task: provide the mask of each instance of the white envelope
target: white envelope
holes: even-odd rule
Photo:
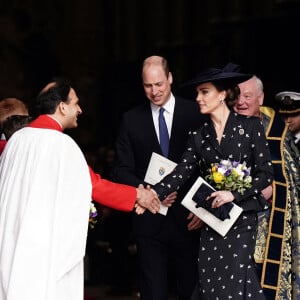
[[[192,200],[194,195],[201,185],[205,184],[214,189],[214,188],[207,183],[201,176],[195,182],[189,191],[181,202],[183,206],[184,206],[197,216],[222,236],[224,237],[240,215],[242,213],[243,209],[234,203],[232,204],[234,205],[229,214],[231,219],[226,219],[223,221],[218,218],[204,208],[200,207],[196,208],[196,202]]]
[[[167,175],[173,171],[177,164],[163,156],[153,152],[149,162],[147,170],[145,176],[144,181],[149,184],[154,185],[159,182]],[[159,213],[166,215],[168,210],[168,207],[167,207],[162,204],[161,205]]]

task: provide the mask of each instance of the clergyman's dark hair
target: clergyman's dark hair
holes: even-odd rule
[[[51,82],[55,83],[50,88],[44,89],[40,92],[36,98],[35,103],[33,110],[34,117],[44,114],[53,114],[60,102],[64,102],[68,103],[69,99],[68,97],[71,87],[70,83],[67,79],[63,78],[54,78]]]

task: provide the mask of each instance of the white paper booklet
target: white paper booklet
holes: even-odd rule
[[[152,185],[154,185],[159,182],[167,175],[173,171],[177,164],[163,156],[153,152],[145,175],[144,181]],[[166,216],[168,208],[168,207],[165,206],[161,204],[160,211],[158,212]]]
[[[216,190],[211,186],[200,176],[195,182],[189,191],[184,198],[181,203],[188,209],[196,215],[217,232],[224,237],[240,215],[242,213],[243,209],[234,203],[232,208],[229,214],[230,215],[230,219],[221,220],[208,211],[204,208],[200,207],[196,208],[196,203],[193,199],[194,195],[202,184],[208,185],[211,189]]]

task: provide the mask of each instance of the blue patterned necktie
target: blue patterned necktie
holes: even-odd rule
[[[168,156],[169,148],[169,136],[167,127],[164,116],[163,114],[165,109],[161,107],[159,113],[159,130],[160,146],[163,154],[166,158]]]

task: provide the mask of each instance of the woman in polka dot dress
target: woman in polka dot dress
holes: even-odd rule
[[[217,208],[232,201],[243,208],[243,212],[224,238],[208,226],[204,225],[201,230],[198,263],[199,283],[195,290],[193,299],[217,299],[221,300],[228,299],[249,299],[258,300],[265,299],[257,274],[253,257],[257,228],[257,212],[265,209],[266,205],[265,199],[261,196],[261,191],[273,182],[273,168],[263,126],[258,118],[243,116],[233,112],[230,108],[239,95],[238,83],[248,79],[252,76],[234,72],[235,65],[229,64],[223,69],[209,69],[185,85],[187,89],[193,88],[197,93],[196,101],[199,105],[201,113],[210,115],[209,120],[195,132],[191,132],[187,148],[175,170],[154,187],[161,200],[165,199],[168,194],[179,189],[186,180],[200,167],[200,175],[204,178],[208,175],[211,164],[229,159],[232,161],[245,162],[247,167],[251,167],[252,186],[242,193],[235,191],[217,191],[211,194],[213,198],[212,207]]]

